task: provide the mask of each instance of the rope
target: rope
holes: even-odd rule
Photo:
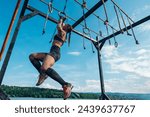
[[[42,35],[44,35],[46,31],[46,28],[48,20],[49,14],[53,12],[53,6],[52,8],[53,0],[51,0],[48,5],[48,9],[46,18],[44,23],[43,32],[42,30]]]
[[[124,31],[122,30],[120,21],[118,13],[115,5],[114,4],[114,9],[116,14],[119,27],[120,30],[123,35]]]
[[[104,11],[105,13],[106,19],[104,23],[106,25],[109,23],[108,18],[108,16],[105,3],[104,0],[102,0],[103,4]]]
[[[124,16],[125,14],[127,18],[128,17],[133,23],[135,22],[131,19],[133,18],[131,18],[126,14],[128,13],[123,12],[125,11],[121,9],[117,3],[113,0],[110,1],[119,9],[124,13]]]
[[[68,35],[69,33],[68,40],[68,47],[70,47],[71,38],[71,34],[73,33],[69,32]]]
[[[49,42],[50,44],[52,42],[56,33],[57,29],[57,27],[56,27],[52,36]]]
[[[98,20],[103,22],[105,25],[105,21],[101,18],[95,13],[93,11],[92,15],[94,15]],[[81,6],[83,5],[77,0],[74,0],[75,2]],[[112,26],[109,24],[107,25],[112,28],[116,31],[119,31],[117,30]],[[85,9],[89,11],[91,9],[87,8],[87,5]],[[98,33],[97,35],[99,35]],[[91,31],[92,33],[92,30]],[[95,34],[96,34],[96,33],[95,32]]]
[[[128,17],[127,18],[127,19],[131,28],[132,33],[136,44],[139,45],[139,43],[137,39],[136,38],[132,25]]]
[[[102,31],[99,29],[100,26],[101,28],[100,24],[100,20],[98,18],[98,24],[99,35],[97,36],[103,37]]]
[[[106,20],[104,22],[105,27],[106,26],[107,35],[109,35],[108,24],[109,26],[108,16],[105,3],[104,0],[102,0],[103,4],[104,12],[105,12]],[[111,41],[109,39],[109,45],[111,45]],[[98,17],[99,17],[99,16],[98,15]]]
[[[109,31],[108,26],[107,24],[106,27],[107,35],[109,35]],[[111,45],[111,40],[109,40],[109,45]]]
[[[63,23],[67,18],[66,11],[68,0],[65,0],[65,2],[64,6],[63,11],[59,11],[58,16],[59,14],[60,19],[63,19]]]
[[[85,9],[87,6],[86,2],[87,1],[83,0],[83,4],[80,6],[82,6],[83,16],[84,21],[83,19],[84,22],[84,26],[83,31],[84,34],[89,35],[90,39],[91,37],[90,29],[87,27],[87,24],[85,16]],[[83,36],[83,45],[84,49],[86,49],[85,45],[85,41]],[[92,41],[91,42],[92,52],[95,53],[93,46]]]
[[[86,49],[85,42],[85,38],[83,36],[83,45],[84,51]],[[84,27],[83,29],[83,34],[84,32]]]
[[[117,49],[118,46],[118,42],[116,41],[116,37],[113,27],[112,30],[114,39],[114,43],[115,41],[114,45]]]
[[[95,53],[92,41],[91,42],[92,52]],[[89,36],[91,39],[91,34],[89,29]]]
[[[50,13],[54,12],[53,11],[53,0],[50,1],[48,6],[50,6],[48,8]]]
[[[87,28],[86,18],[85,17],[85,12],[86,4],[85,0],[83,0],[82,9],[83,14],[84,24],[85,28]]]
[[[121,16],[123,23],[126,29],[127,34],[128,36],[132,36],[133,35],[129,33],[127,27],[126,23],[125,22],[124,18],[120,9],[119,8],[119,12]]]
[[[63,13],[65,13],[67,6],[68,0],[65,0],[65,5],[64,6]]]
[[[88,35],[89,33],[89,28],[88,30],[86,20],[85,16],[85,12],[84,8],[86,8],[86,4],[85,0],[83,0],[83,2],[81,6],[82,7],[83,17],[84,21],[83,19],[84,22],[83,33],[84,34]],[[85,44],[85,38],[83,36],[83,48],[86,49]]]

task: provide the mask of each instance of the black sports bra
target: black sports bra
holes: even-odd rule
[[[54,40],[56,40],[62,43],[63,45],[64,41],[57,35],[55,35],[54,38]]]

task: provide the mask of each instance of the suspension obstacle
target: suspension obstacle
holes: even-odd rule
[[[74,0],[77,4],[81,6],[83,13],[83,15],[77,20],[76,20],[68,15],[67,14],[66,12],[68,0],[65,0],[65,4],[63,10],[61,11],[56,8],[53,6],[54,2],[53,0],[52,0],[48,3],[43,0],[38,0],[42,3],[48,6],[48,8],[47,13],[44,13],[37,9],[32,6],[29,5],[29,0],[24,0],[24,4],[23,4],[21,12],[11,41],[3,63],[0,72],[0,85],[2,84],[3,78],[11,56],[19,31],[21,25],[24,21],[28,20],[33,17],[38,15],[45,19],[42,34],[46,34],[46,26],[48,21],[50,21],[56,24],[60,21],[58,20],[57,20],[48,14],[52,14],[54,10],[57,11],[59,16],[65,20],[70,19],[75,22],[72,25],[72,30],[69,35],[69,39],[68,40],[70,45],[71,32],[76,34],[84,38],[83,41],[83,48],[86,49],[85,44],[85,39],[89,40],[91,43],[92,48],[92,52],[95,53],[94,48],[96,49],[98,57],[98,63],[99,69],[100,81],[101,93],[99,99],[105,100],[110,99],[106,94],[105,91],[105,86],[104,81],[102,64],[101,51],[107,40],[108,40],[110,45],[111,43],[110,39],[113,38],[115,47],[118,47],[118,43],[116,39],[116,38],[119,34],[123,34],[125,31],[129,36],[133,36],[134,39],[136,44],[139,44],[134,31],[134,27],[135,27],[145,22],[150,20],[150,16],[148,16],[136,22],[133,21],[117,4],[114,0],[110,0],[109,2],[110,2],[114,5],[114,9],[118,23],[119,29],[114,28],[110,23],[109,25],[109,19],[107,11],[107,4],[108,0],[101,0],[90,9],[87,7],[87,3],[86,0],[83,0],[81,4],[78,0]],[[107,36],[103,35],[101,29],[97,32],[89,28],[86,19],[91,15],[95,16],[95,19],[96,17],[100,23],[101,20],[106,28]],[[100,16],[95,13],[96,10],[101,7],[105,8],[104,9],[105,19],[100,18]],[[82,32],[80,32],[74,29],[78,26],[82,26]],[[125,17],[126,17],[129,24],[127,27],[124,16]],[[97,35],[94,39],[91,34],[92,33],[93,33]],[[27,10],[31,12],[25,15],[25,13]],[[122,22],[124,26],[122,29],[121,25],[121,21]],[[53,36],[55,34],[56,30],[55,28]],[[129,30],[131,30],[132,34],[129,33]],[[110,33],[110,28],[112,33],[111,35]],[[50,42],[52,41],[51,39]]]

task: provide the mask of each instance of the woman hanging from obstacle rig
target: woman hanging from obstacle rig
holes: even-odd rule
[[[39,74],[39,78],[37,83],[36,86],[38,86],[42,84],[47,78],[48,76],[52,78],[52,79],[56,81],[60,84],[61,84],[63,89],[64,95],[64,100],[68,98],[71,94],[71,91],[73,87],[72,84],[65,81],[63,79],[52,67],[55,63],[56,62],[60,59],[60,50],[63,45],[63,44],[66,40],[66,37],[67,33],[71,32],[72,28],[69,24],[64,24],[64,18],[66,18],[62,16],[66,14],[63,12],[59,13],[60,19],[57,26],[57,32],[58,32],[54,37],[52,44],[52,46],[49,53],[34,53],[30,54],[29,58],[34,67],[38,70]],[[41,64],[40,62],[42,62],[42,66]]]
[[[66,41],[66,36],[67,32],[70,32],[72,28],[71,27],[70,25],[66,24],[64,24],[62,19],[60,19],[59,24],[58,22],[57,29],[58,33],[54,36],[54,39],[52,43],[52,46],[49,53],[32,53],[29,57],[30,60],[34,67],[38,70],[39,74],[39,78],[37,83],[36,86],[37,86],[41,85],[48,76],[49,76],[56,81],[61,84],[63,89],[64,95],[64,99],[66,99],[70,96],[72,87],[73,86],[69,83],[68,83],[62,79],[60,75],[53,69],[51,68],[54,64],[56,62],[60,59],[60,49],[65,41]],[[43,62],[41,66],[41,64],[40,61]]]

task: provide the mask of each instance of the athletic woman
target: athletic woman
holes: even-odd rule
[[[66,24],[63,23],[63,19],[60,19],[57,26],[57,32],[58,32],[54,37],[54,39],[52,43],[52,46],[49,53],[32,53],[29,57],[30,60],[34,67],[38,70],[39,74],[39,78],[37,83],[36,86],[37,86],[41,85],[48,76],[52,78],[52,79],[56,81],[60,84],[61,84],[63,89],[64,95],[64,99],[66,99],[71,95],[72,85],[69,83],[63,80],[59,74],[53,69],[52,68],[52,67],[55,63],[56,62],[60,59],[60,49],[65,41],[66,41],[66,36],[67,32],[71,31],[72,29],[70,25]],[[42,64],[40,63],[41,61],[42,63]]]

